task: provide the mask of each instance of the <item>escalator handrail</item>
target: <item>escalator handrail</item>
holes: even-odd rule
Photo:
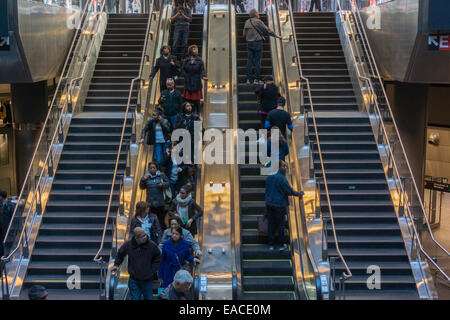
[[[342,276],[344,280],[352,277],[352,273],[348,266],[348,265],[340,250],[339,243],[338,243],[332,208],[324,165],[321,149],[316,120],[314,110],[312,99],[310,84],[308,78],[304,77],[303,72],[301,66],[300,54],[298,48],[298,44],[295,30],[295,23],[291,3],[292,2],[288,1],[287,2],[293,33],[293,37],[295,46],[297,62],[298,71],[299,71],[300,78],[306,82],[307,89],[308,93],[308,97],[310,104],[310,110],[312,117],[317,147],[323,179],[323,183],[325,188],[326,195],[333,235],[337,253],[345,268],[345,272],[343,272]],[[307,123],[307,120],[305,116],[305,123]]]
[[[127,104],[124,117],[119,145],[116,158],[114,170],[112,183],[110,191],[109,198],[105,220],[103,230],[102,238],[99,249],[95,256],[93,260],[98,263],[101,263],[103,260],[101,253],[104,247],[107,229],[108,227],[111,208],[114,193],[116,177],[118,173],[119,164],[120,160],[120,156],[124,142],[124,138],[126,130],[128,119],[128,115],[130,111],[131,99],[134,90],[134,85],[137,80],[141,81],[144,79],[141,79],[145,56],[146,48],[148,41],[150,28],[153,16],[153,12],[155,1],[153,1],[151,6],[149,15],[147,23],[146,34],[143,48],[139,73],[138,77],[132,79],[130,86]],[[161,0],[161,9],[165,1],[165,0]],[[149,83],[149,92],[153,84],[153,83]],[[137,111],[133,110],[133,115]]]
[[[68,61],[69,63],[71,53],[75,49],[77,41],[77,37],[81,29],[81,25],[85,18],[87,12],[87,8],[92,4],[92,0],[90,2],[86,2],[75,32],[64,65],[62,69],[61,76],[59,80],[54,94],[45,120],[32,157],[30,163],[27,173],[23,181],[24,181],[21,190],[19,194],[17,203],[14,210],[4,238],[0,240],[5,245],[12,226],[14,220],[15,220],[17,211],[25,189],[26,183],[30,176],[33,165],[47,125],[50,119],[51,114],[52,114],[57,106],[55,104],[57,93],[61,87],[62,82],[67,78],[64,75],[68,66]],[[11,257],[10,253],[6,258],[2,256],[2,260],[7,260]],[[45,166],[43,166],[41,171],[41,175],[45,168]],[[16,252],[18,248],[16,248],[14,252]],[[50,152],[51,148],[47,151]],[[57,131],[55,128],[55,132]],[[67,104],[67,98],[66,101]]]
[[[425,256],[437,269],[446,279],[448,281],[450,281],[450,277],[442,269],[429,255],[425,250],[422,245],[419,234],[414,223],[412,223],[413,232],[420,250]],[[434,239],[424,207],[416,186],[414,179],[412,180],[416,189],[417,195],[422,208],[426,223],[430,231],[430,234],[433,240],[446,255],[449,256],[449,252],[438,242]],[[410,209],[407,199],[407,195],[401,182],[399,184],[401,191],[401,195],[404,197],[403,202],[407,209],[406,210],[411,221],[415,221]],[[372,97],[376,96],[372,81],[370,78],[361,75],[359,68],[355,67],[356,71],[359,78],[367,83],[368,83],[370,91]],[[383,135],[389,141],[387,132],[381,114],[377,99],[373,99],[379,118],[382,129]],[[395,160],[393,156],[394,154],[389,143],[386,143],[392,158],[393,167],[398,177],[401,177]],[[349,47],[352,54],[353,63],[357,66],[356,55],[353,49],[347,34],[346,35],[346,39],[349,43]],[[390,115],[393,121],[399,141],[401,142],[389,104],[386,95],[385,96],[386,100],[389,107]],[[413,176],[402,145],[402,151],[406,160],[411,177]],[[337,0],[340,15],[343,11],[339,0]],[[384,87],[383,89],[385,95]]]

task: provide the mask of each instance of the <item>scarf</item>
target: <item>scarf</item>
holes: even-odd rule
[[[185,225],[189,219],[188,209],[189,209],[188,205],[192,198],[192,196],[190,193],[185,199],[181,199],[180,195],[178,194],[176,198],[177,200],[177,211],[183,222]]]

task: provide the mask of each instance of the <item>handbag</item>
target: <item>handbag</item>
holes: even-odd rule
[[[266,215],[262,216],[261,218],[261,216],[257,218],[258,226],[258,233],[262,235],[267,235],[268,233],[268,220]]]
[[[181,265],[180,261],[177,254],[175,253],[176,258],[179,265],[180,266],[180,270],[184,270],[190,272],[188,273],[192,274],[192,270],[193,270],[192,266],[187,260],[184,265]]]

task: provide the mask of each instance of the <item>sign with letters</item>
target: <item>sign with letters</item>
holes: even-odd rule
[[[450,51],[450,35],[430,35],[432,34],[428,35],[428,49],[432,51]]]

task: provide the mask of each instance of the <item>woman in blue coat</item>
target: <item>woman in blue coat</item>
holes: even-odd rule
[[[188,242],[182,239],[182,227],[172,228],[171,232],[172,234],[171,238],[165,241],[162,251],[160,268],[158,273],[158,277],[163,280],[163,288],[168,287],[173,281],[176,272],[181,269],[181,267],[185,265],[186,261],[197,263],[201,262],[192,255]]]

